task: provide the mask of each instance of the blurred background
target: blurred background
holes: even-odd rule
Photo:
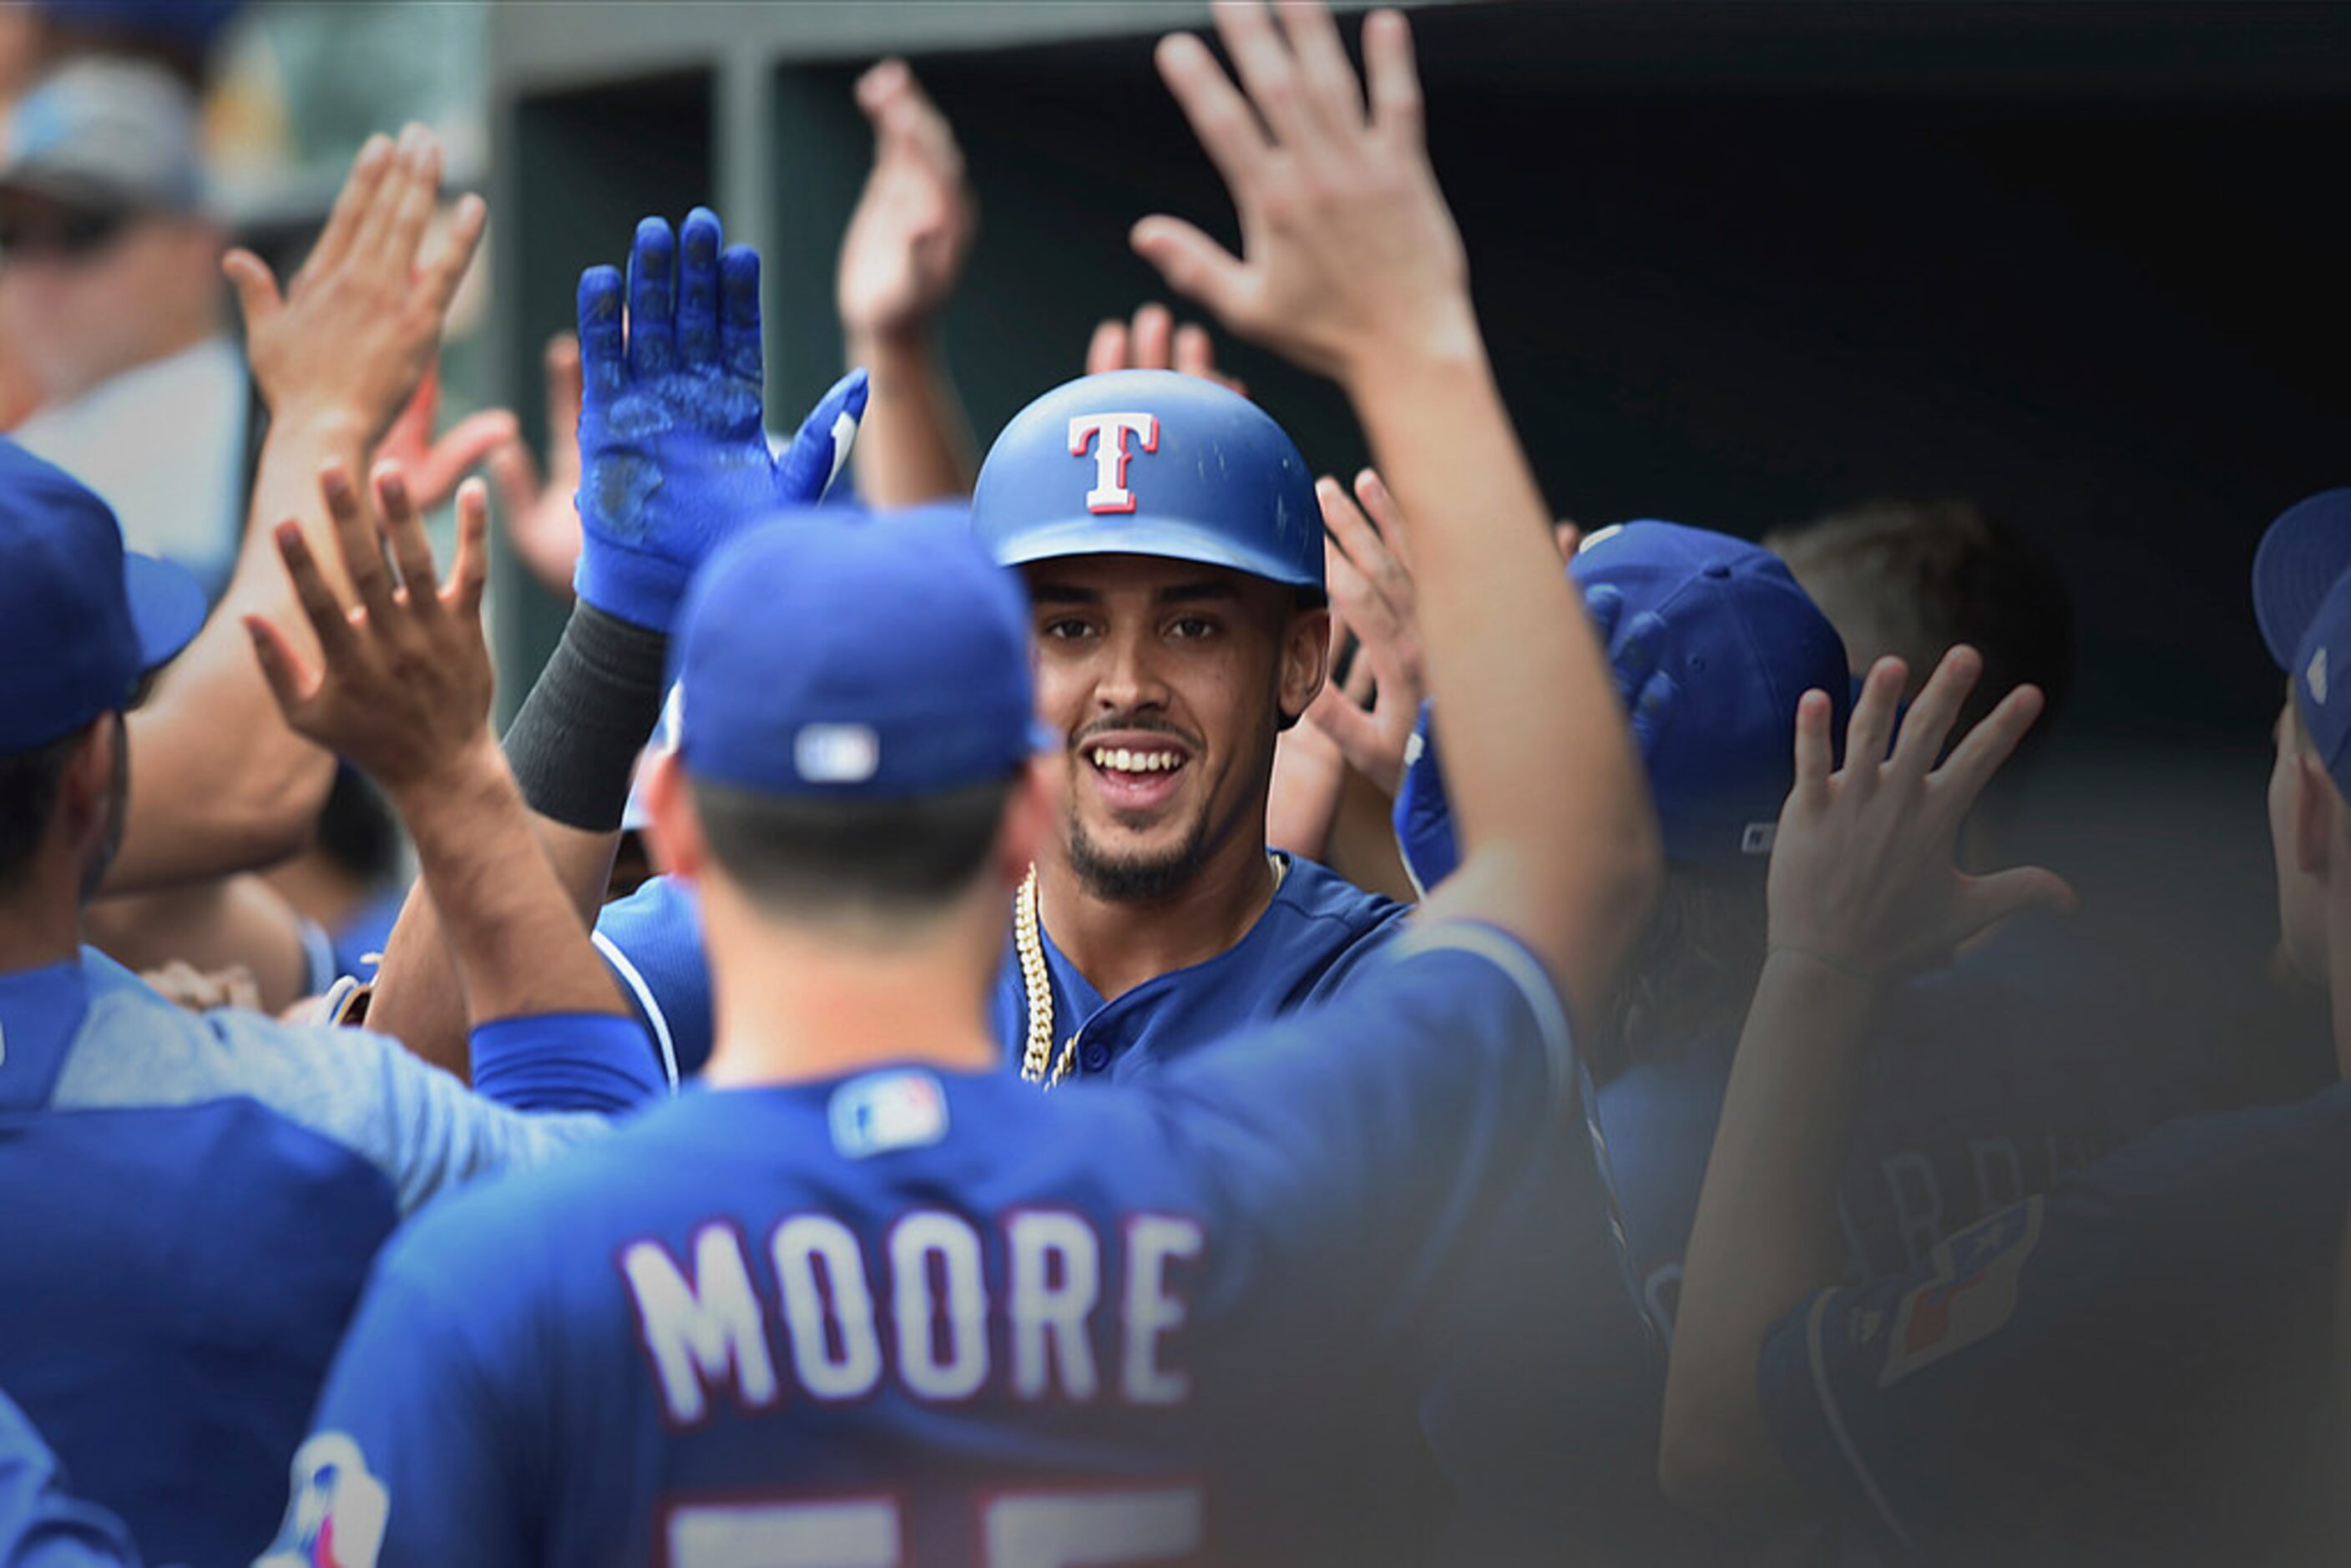
[[[2262,793],[2282,684],[2255,635],[2245,584],[2266,522],[2300,496],[2351,479],[2351,241],[2335,211],[2351,145],[2351,12],[2324,5],[1796,4],[1561,0],[1414,6],[1436,161],[1464,233],[1502,382],[1554,508],[1588,525],[1655,515],[1753,537],[1877,497],[1965,497],[2044,549],[2070,591],[2077,671],[2033,785],[2027,845],[2076,878],[2124,954],[2193,944],[2216,955],[2206,986],[2231,988],[2275,937]],[[1035,392],[1078,371],[1092,324],[1155,296],[1155,278],[1123,245],[1135,216],[1173,210],[1232,237],[1221,187],[1151,69],[1152,38],[1206,20],[1205,4],[565,4],[289,0],[235,5],[58,2],[0,6],[0,90],[16,96],[77,53],[123,50],[161,61],[195,87],[219,221],[284,268],[297,261],[361,138],[418,118],[448,142],[451,186],[490,195],[490,244],[445,358],[442,424],[479,407],[511,407],[534,444],[543,433],[542,345],[568,323],[579,269],[622,257],[634,220],[707,203],[765,253],[771,422],[787,426],[841,368],[832,262],[872,148],[850,84],[874,57],[903,53],[957,129],[983,214],[979,242],[944,329],[947,355],[981,441]],[[1348,471],[1364,454],[1335,392],[1229,343],[1227,361],[1322,469]],[[508,709],[560,629],[562,606],[518,570],[499,573],[497,633]]]

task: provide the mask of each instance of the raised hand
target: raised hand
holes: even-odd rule
[[[436,438],[441,386],[438,364],[429,367],[414,395],[396,418],[376,452],[377,460],[399,464],[414,493],[420,510],[434,511],[447,501],[465,475],[502,448],[519,444],[514,414],[503,409],[482,410],[465,417]]]
[[[1406,748],[1428,685],[1415,612],[1413,581],[1403,549],[1405,528],[1394,498],[1374,471],[1366,468],[1355,479],[1361,509],[1336,480],[1325,476],[1316,487],[1326,527],[1326,574],[1332,604],[1334,649],[1352,632],[1359,645],[1358,665],[1368,668],[1374,684],[1368,709],[1360,695],[1328,683],[1307,711],[1308,720],[1332,739],[1347,762],[1393,798],[1402,783]]]
[[[1937,764],[1959,709],[1982,672],[1981,655],[1960,645],[1949,651],[1903,719],[1888,753],[1907,671],[1899,658],[1883,658],[1871,669],[1849,722],[1844,768],[1834,767],[1828,694],[1809,691],[1799,705],[1795,737],[1795,783],[1780,820],[1768,877],[1770,941],[1773,949],[1793,951],[1868,980],[1935,966],[1975,934],[2029,908],[2071,909],[2074,894],[2053,872],[2022,867],[1979,878],[1961,873],[1953,860],[1957,835],[1967,811],[2043,709],[2042,693],[2030,685],[2014,689]]]
[[[877,135],[874,163],[845,233],[837,267],[837,308],[849,340],[902,338],[927,326],[953,293],[976,232],[978,214],[952,129],[903,61],[892,59],[872,67],[856,83],[855,97]]]
[[[259,614],[244,617],[264,674],[289,727],[367,772],[398,805],[404,791],[431,785],[496,743],[488,724],[494,676],[479,614],[486,575],[487,497],[481,481],[468,481],[458,492],[458,551],[447,585],[440,583],[423,524],[397,465],[378,465],[371,486],[381,532],[370,521],[349,475],[337,466],[321,473],[320,487],[334,525],[338,554],[359,602],[349,610],[336,596],[297,524],[278,528],[276,541],[303,612],[322,651],[322,668],[309,672],[282,630]],[[396,580],[383,558],[386,542],[399,571]]]
[[[530,450],[517,436],[489,455],[489,474],[498,497],[505,537],[525,567],[549,592],[569,599],[581,549],[581,528],[576,498],[580,482],[579,433],[582,395],[582,372],[579,340],[569,332],[552,337],[545,349],[547,470],[543,477]]]
[[[1171,312],[1163,305],[1149,302],[1137,309],[1131,325],[1114,317],[1099,323],[1090,341],[1084,368],[1089,375],[1126,369],[1165,369],[1213,382],[1238,394],[1247,395],[1245,383],[1217,370],[1212,339],[1203,327],[1188,322],[1177,327]]]
[[[1228,185],[1238,215],[1244,253],[1237,258],[1191,223],[1168,215],[1147,216],[1134,227],[1132,244],[1176,289],[1211,309],[1228,329],[1343,382],[1376,368],[1395,347],[1476,349],[1462,244],[1427,160],[1408,27],[1401,15],[1384,11],[1369,17],[1363,31],[1368,103],[1327,8],[1317,0],[1282,0],[1279,28],[1261,0],[1229,0],[1216,6],[1216,22],[1241,83],[1238,89],[1198,38],[1180,34],[1163,40],[1155,57],[1161,73]]]
[[[581,481],[578,495],[584,540],[574,587],[587,604],[634,625],[665,632],[695,568],[736,530],[779,508],[818,500],[843,464],[865,402],[864,372],[853,371],[825,395],[781,460],[771,455],[765,434],[758,255],[748,246],[726,247],[717,216],[697,207],[675,236],[664,220],[648,217],[638,225],[625,284],[617,269],[603,266],[583,272],[577,295],[583,394],[579,428]]]
[[[231,250],[222,267],[238,293],[246,321],[247,355],[256,386],[279,423],[325,419],[349,426],[364,447],[373,448],[418,392],[434,361],[447,308],[482,235],[487,211],[477,195],[462,198],[436,242],[428,243],[437,200],[443,154],[436,138],[413,124],[395,141],[378,135],[363,148],[311,253],[282,293],[267,266],[247,249]]]

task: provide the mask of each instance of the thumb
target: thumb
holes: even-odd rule
[[[238,246],[225,254],[221,268],[235,291],[249,333],[270,320],[282,306],[282,298],[275,277],[267,266],[253,251]]]
[[[1955,912],[1958,929],[1954,935],[1954,946],[2018,915],[2038,908],[2069,915],[2077,909],[2079,899],[2072,886],[2053,872],[2041,867],[2020,867],[1980,877],[1963,877]]]
[[[1245,286],[1245,269],[1241,262],[1197,227],[1184,220],[1155,214],[1138,221],[1130,235],[1134,250],[1159,271],[1171,288],[1200,303],[1230,327]]]
[[[299,661],[282,632],[263,616],[248,614],[242,621],[252,640],[258,665],[277,706],[289,727],[300,732],[296,712],[305,705]]]

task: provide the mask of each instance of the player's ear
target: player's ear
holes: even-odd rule
[[[62,828],[70,840],[78,841],[107,831],[119,754],[126,737],[115,715],[108,714],[89,724],[67,760],[60,779],[57,808]]]
[[[689,787],[674,753],[664,751],[649,757],[640,784],[648,818],[646,839],[650,861],[657,872],[690,880],[699,877],[706,857],[705,842]]]
[[[2351,828],[2351,817],[2343,810],[2343,802],[2331,779],[2307,751],[2297,753],[2294,759],[2294,847],[2297,869],[2322,881],[2326,880],[2338,833]]]
[[[1022,767],[1008,795],[998,846],[998,878],[1007,891],[1018,887],[1043,851],[1052,829],[1058,774],[1040,758],[1033,758]]]
[[[1298,722],[1323,687],[1331,671],[1331,614],[1327,605],[1297,610],[1289,617],[1281,653],[1280,704],[1282,728],[1287,729]]]

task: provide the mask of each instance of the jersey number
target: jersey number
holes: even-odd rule
[[[1193,1487],[1139,1487],[1090,1490],[1026,1491],[992,1494],[978,1508],[984,1568],[1080,1568],[1185,1560],[1203,1552],[1203,1511],[1199,1491]],[[673,1507],[664,1516],[666,1562],[673,1568],[902,1568],[906,1562],[902,1502],[885,1495],[814,1500],[716,1502]]]

